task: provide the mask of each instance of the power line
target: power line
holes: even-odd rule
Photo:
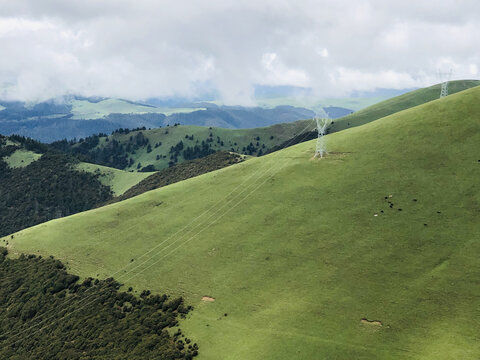
[[[140,273],[152,266],[165,257],[169,255],[185,244],[190,241],[196,236],[221,218],[232,209],[247,198],[277,172],[282,169],[279,169],[246,195],[243,199],[240,200],[234,205],[222,213],[222,215],[210,223],[201,230],[195,234],[158,260],[144,269],[140,271]],[[236,187],[228,194],[211,207],[205,211],[180,230],[148,251],[139,258],[141,258],[150,253],[161,245],[181,232],[205,214],[209,212],[221,202],[223,201],[262,169],[261,167]],[[120,279],[152,259],[163,251],[168,247],[179,241],[179,238],[169,245],[161,249],[142,263],[125,273],[119,276]],[[52,319],[57,314],[55,314],[13,335],[13,337],[17,336],[40,325],[46,321]],[[227,202],[227,204],[231,202],[251,186],[277,164],[274,161],[274,165],[268,169],[256,180],[244,189],[232,199]],[[223,209],[226,204],[216,210],[213,215],[210,215],[207,220]],[[121,271],[131,265],[131,262],[128,265],[117,271],[113,274],[111,276],[118,274]],[[281,150],[289,146],[294,139],[293,138],[288,142],[287,142]],[[94,299],[82,306],[78,310],[86,306],[96,300]],[[303,129],[301,133],[311,127],[310,123]],[[40,331],[53,323],[50,323],[34,332]],[[94,296],[96,294],[93,294],[80,301],[85,301],[89,298]],[[67,313],[60,318],[55,320],[60,320],[69,315]],[[190,231],[197,228],[203,224],[200,224],[189,230]],[[9,332],[5,333],[0,335],[1,336],[9,335]],[[302,139],[306,139],[308,135],[308,132]],[[51,311],[41,315],[44,316],[52,312]],[[21,338],[13,343],[21,342]],[[280,151],[279,150],[275,156],[279,156]],[[137,274],[127,280],[132,279]],[[76,312],[77,310],[75,310],[69,314]],[[189,232],[181,236],[180,239],[185,235]],[[71,297],[72,300],[77,297]],[[90,287],[87,291],[94,287]],[[59,312],[57,308],[55,312]]]

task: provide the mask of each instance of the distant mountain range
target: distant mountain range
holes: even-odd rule
[[[17,134],[29,137],[44,142],[50,142],[62,139],[82,138],[99,133],[109,133],[120,128],[135,128],[140,127],[153,128],[176,124],[218,127],[233,129],[264,127],[279,123],[291,122],[314,117],[314,111],[305,108],[285,105],[271,108],[232,106],[219,106],[212,103],[188,103],[166,106],[160,102],[151,100],[146,104],[121,99],[69,97],[58,100],[52,100],[32,105],[22,102],[14,102],[0,101],[0,134],[8,135]],[[348,109],[331,107],[326,110],[333,119],[353,112]]]

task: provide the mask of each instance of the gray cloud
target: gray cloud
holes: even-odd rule
[[[139,99],[155,96],[194,96],[205,83],[218,90],[223,100],[231,104],[247,104],[251,102],[254,84],[311,87],[318,96],[341,96],[353,90],[371,90],[377,87],[402,88],[426,85],[437,82],[436,71],[453,69],[455,78],[479,78],[480,54],[477,37],[480,32],[480,3],[476,0],[411,1],[343,0],[339,1],[285,0],[244,1],[218,0],[201,1],[99,0],[0,0],[0,97],[33,101],[67,94],[110,96]]]

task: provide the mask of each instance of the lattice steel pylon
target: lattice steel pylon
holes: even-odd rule
[[[441,85],[440,98],[442,98],[448,96],[448,83],[450,80],[452,74],[452,70],[451,69],[449,73],[439,73],[439,77],[441,81]]]
[[[314,157],[318,157],[323,158],[326,152],[326,144],[324,136],[325,136],[329,125],[331,124],[331,120],[325,112],[323,110],[323,114],[315,116],[316,123],[317,125],[318,135],[315,154]]]

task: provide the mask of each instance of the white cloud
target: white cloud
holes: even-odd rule
[[[478,75],[478,66],[475,64],[470,64],[469,66],[469,70],[471,75],[474,76]]]
[[[392,70],[375,72],[369,73],[354,69],[350,69],[338,67],[331,77],[331,82],[342,88],[347,88],[354,90],[370,90],[376,88],[396,88],[394,89],[410,88],[416,86],[418,83],[410,74],[393,71]]]
[[[294,85],[302,87],[307,87],[310,85],[308,76],[304,71],[287,67],[282,61],[276,53],[266,53],[262,55],[261,61],[264,71],[265,69],[263,80],[259,83],[270,85]]]
[[[397,88],[427,85],[437,81],[437,72],[453,69],[455,79],[477,76],[480,57],[477,37],[480,32],[480,3],[476,0],[446,0],[439,3],[432,0],[405,0],[401,2],[380,0],[266,0],[262,1],[204,0],[166,1],[144,0],[0,0],[0,47],[2,54],[0,61],[0,96],[28,100],[39,100],[68,93],[141,99],[152,96],[195,95],[203,83],[217,89],[224,101],[233,104],[251,104],[254,84],[309,86],[320,96],[345,94],[353,90],[370,90],[378,87]]]
[[[328,57],[329,54],[328,49],[324,48],[320,49],[318,49],[317,52],[320,56],[324,57]]]
[[[46,21],[41,21],[31,20],[19,18],[0,18],[0,37],[14,36],[17,34],[24,32],[30,32],[50,30],[55,27],[52,24]]]

